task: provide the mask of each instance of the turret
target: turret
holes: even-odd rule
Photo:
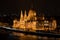
[[[25,9],[24,16],[24,21],[27,21],[27,16],[26,11]]]
[[[23,13],[21,9],[20,21],[23,20]]]

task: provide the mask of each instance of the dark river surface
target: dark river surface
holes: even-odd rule
[[[33,35],[24,34],[22,33],[12,32],[12,34],[10,34],[10,38],[7,39],[12,39],[13,37],[13,40],[15,39],[16,40],[60,40],[60,38],[56,38],[50,37],[44,37]]]
[[[0,30],[0,40],[60,40],[60,38],[48,37],[44,37],[33,35],[26,34],[22,33],[15,32],[11,32],[7,31],[5,33],[3,29],[3,31]]]

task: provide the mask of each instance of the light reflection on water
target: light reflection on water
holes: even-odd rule
[[[34,35],[28,35],[26,34],[13,32],[12,34],[15,36],[17,36],[19,40],[60,40],[60,38],[54,38],[50,37],[52,38],[47,37],[43,37]]]

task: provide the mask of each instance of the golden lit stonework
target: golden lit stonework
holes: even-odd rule
[[[33,10],[29,10],[28,15],[27,17],[26,11],[25,9],[24,16],[23,15],[23,11],[21,9],[20,20],[18,22],[17,19],[13,20],[13,28],[19,29],[27,31],[31,31],[42,30],[47,30],[45,31],[51,30],[55,30],[56,28],[57,24],[56,20],[49,21],[45,19],[44,15],[40,16],[39,19],[40,17],[39,22],[37,19],[39,18],[36,16],[36,12]]]

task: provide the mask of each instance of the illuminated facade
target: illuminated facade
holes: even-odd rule
[[[39,22],[38,20],[37,22],[38,17],[36,16],[36,12],[33,10],[29,10],[28,15],[27,17],[26,11],[25,9],[24,15],[23,17],[23,13],[21,9],[20,20],[18,22],[17,19],[13,20],[13,28],[22,29],[23,30],[30,31],[43,30],[55,30],[57,25],[56,20],[52,20],[52,21],[45,20],[45,19],[44,15],[40,16]]]

